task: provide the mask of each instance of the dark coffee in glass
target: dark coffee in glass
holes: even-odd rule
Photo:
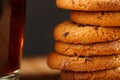
[[[24,38],[24,32],[25,16],[25,7],[26,1],[24,0],[0,0],[0,80],[4,80],[2,79],[9,80],[16,80],[16,77],[20,76],[18,75],[20,67],[20,62],[22,54],[22,50]]]

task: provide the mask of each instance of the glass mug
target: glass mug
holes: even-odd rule
[[[19,76],[20,63],[22,54],[22,50],[24,38],[23,39],[24,35],[24,31],[25,15],[25,6],[26,0],[0,0],[0,80],[17,80],[17,79]]]

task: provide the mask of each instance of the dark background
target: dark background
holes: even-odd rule
[[[61,9],[58,9],[55,4],[55,0],[27,0],[26,18],[25,35],[25,39],[24,48],[23,50],[24,56],[42,55],[45,55],[49,53],[49,52],[54,50],[54,40],[52,35],[54,27],[59,23],[60,23],[65,20],[69,19],[69,11]]]

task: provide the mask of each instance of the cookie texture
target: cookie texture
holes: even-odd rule
[[[87,12],[75,11],[71,11],[71,15],[70,16],[72,20],[73,21],[79,24],[90,25],[98,26],[109,27],[120,27],[120,12]]]
[[[62,80],[120,80],[120,68],[118,67],[119,68],[109,69],[111,70],[106,70],[94,72],[75,72],[63,71],[61,72],[61,76]]]
[[[62,23],[57,26],[56,27],[54,31],[54,36],[55,40],[64,42],[69,43],[76,43],[87,44],[99,42],[105,42],[112,41],[116,40],[120,38],[120,28],[106,28],[102,27],[88,26],[81,25],[74,23],[70,21],[66,21]]]
[[[77,71],[84,72],[97,71],[101,70],[110,69],[115,67],[119,67],[120,65],[120,57],[119,55],[103,56],[99,56],[83,57],[84,56],[78,57],[79,56],[74,57],[66,56],[58,54],[59,53],[52,52],[48,57],[48,63],[49,67],[53,68],[54,69],[64,70],[71,71]]]
[[[74,10],[87,11],[119,11],[120,9],[120,0],[56,0],[56,3],[57,7],[64,9]]]
[[[71,44],[62,42],[56,41],[55,46],[55,51],[61,54],[71,56],[93,56],[100,55],[98,56],[107,55],[113,55],[114,54],[119,55],[120,53],[120,40],[116,40],[116,41],[107,42],[101,43],[87,44]]]

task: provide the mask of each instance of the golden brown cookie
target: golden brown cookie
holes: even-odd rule
[[[86,12],[76,11],[72,11],[71,14],[71,16],[70,16],[72,20],[73,21],[80,24],[89,25],[99,26],[110,27],[120,27],[120,12]]]
[[[57,7],[64,9],[74,10],[87,11],[119,11],[120,9],[120,0],[56,0],[56,3]]]
[[[66,21],[62,23],[57,26],[54,31],[54,36],[55,40],[60,41],[62,41],[68,43],[76,43],[87,44],[99,42],[106,42],[115,40],[120,39],[120,28],[107,28],[101,27],[89,26],[85,26],[74,23],[70,21]]]
[[[57,41],[55,44],[55,51],[61,54],[71,56],[87,56],[102,55],[109,55],[116,54],[120,54],[120,40],[115,40],[117,41],[107,42],[101,43],[87,44],[71,44]]]
[[[118,68],[120,67],[108,70],[99,71],[93,72],[74,72],[62,71],[61,74],[61,79],[64,80],[120,80],[120,68]]]
[[[71,71],[77,71],[86,72],[95,71],[109,69],[116,67],[119,67],[120,65],[120,55],[103,56],[99,56],[83,57],[84,56],[78,57],[79,56],[73,57],[61,55],[55,52],[52,52],[48,57],[48,66],[54,69],[57,69]]]

